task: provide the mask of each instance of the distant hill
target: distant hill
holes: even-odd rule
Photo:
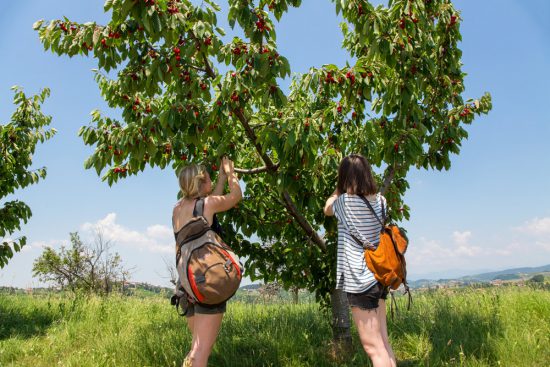
[[[258,289],[263,285],[259,284],[248,284],[250,285],[243,286],[238,289],[242,290],[256,290]]]
[[[411,288],[421,288],[439,285],[460,284],[466,285],[472,283],[488,283],[495,280],[516,280],[523,279],[536,274],[550,272],[550,264],[538,267],[526,267],[509,269],[464,276],[452,279],[420,279],[408,282]]]
[[[458,278],[463,280],[486,281],[490,281],[496,279],[503,279],[502,276],[506,276],[515,275],[521,276],[523,274],[530,274],[546,272],[550,272],[550,264],[538,267],[528,267],[508,269],[499,271],[485,273],[462,277]]]

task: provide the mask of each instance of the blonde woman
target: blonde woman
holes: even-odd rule
[[[346,157],[341,161],[338,172],[337,188],[331,196],[327,199],[324,210],[325,215],[330,216],[336,215],[338,221],[337,270],[336,288],[341,289],[346,293],[353,317],[363,348],[369,356],[374,367],[396,367],[396,359],[388,338],[385,300],[388,294],[388,288],[383,286],[374,278],[374,274],[367,267],[364,256],[364,246],[376,247],[379,241],[381,226],[374,215],[364,201],[368,201],[378,217],[382,217],[382,211],[387,207],[385,198],[379,193],[369,164],[363,156],[357,154],[353,154]],[[362,245],[358,244],[355,238],[361,241]]]
[[[204,166],[195,164],[184,167],[179,174],[179,183],[183,196],[181,200],[177,202],[173,210],[173,229],[176,234],[193,216],[195,205],[199,198],[204,198],[204,205],[203,214],[213,230],[219,233],[221,229],[216,217],[216,213],[227,211],[236,205],[242,199],[242,193],[237,176],[234,171],[234,163],[229,159],[224,157],[221,163],[217,182],[213,190],[210,176]],[[192,334],[192,346],[183,364],[184,367],[206,367],[210,353],[217,337],[226,308],[226,304],[212,308],[190,303],[186,316],[189,328]],[[226,181],[229,187],[229,193],[223,194]]]

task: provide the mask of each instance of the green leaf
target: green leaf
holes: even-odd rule
[[[33,29],[34,30],[38,30],[42,25],[44,21],[43,19],[37,21],[32,25]]]

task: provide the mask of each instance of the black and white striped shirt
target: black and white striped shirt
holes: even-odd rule
[[[345,193],[339,196],[333,203],[333,210],[338,221],[337,277],[336,288],[341,289],[346,292],[351,293],[361,293],[367,290],[376,283],[373,273],[368,269],[364,257],[364,249],[351,237],[350,232],[357,238],[364,242],[369,241],[374,244],[378,244],[380,234],[381,226],[368,207],[359,196]],[[382,218],[382,211],[381,202],[383,201],[385,209],[387,207],[385,198],[379,194],[366,197],[381,220]]]

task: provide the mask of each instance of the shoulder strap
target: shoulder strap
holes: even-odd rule
[[[193,216],[195,217],[199,216],[203,216],[204,208],[204,198],[198,198],[195,202],[195,204],[193,212]]]
[[[385,217],[385,212],[383,202],[381,198],[380,201],[381,199],[382,218],[384,220],[380,220],[380,219],[374,210],[372,206],[368,200],[362,196],[360,196],[361,198],[366,204],[377,220],[381,225],[383,229],[384,228],[386,216]]]

